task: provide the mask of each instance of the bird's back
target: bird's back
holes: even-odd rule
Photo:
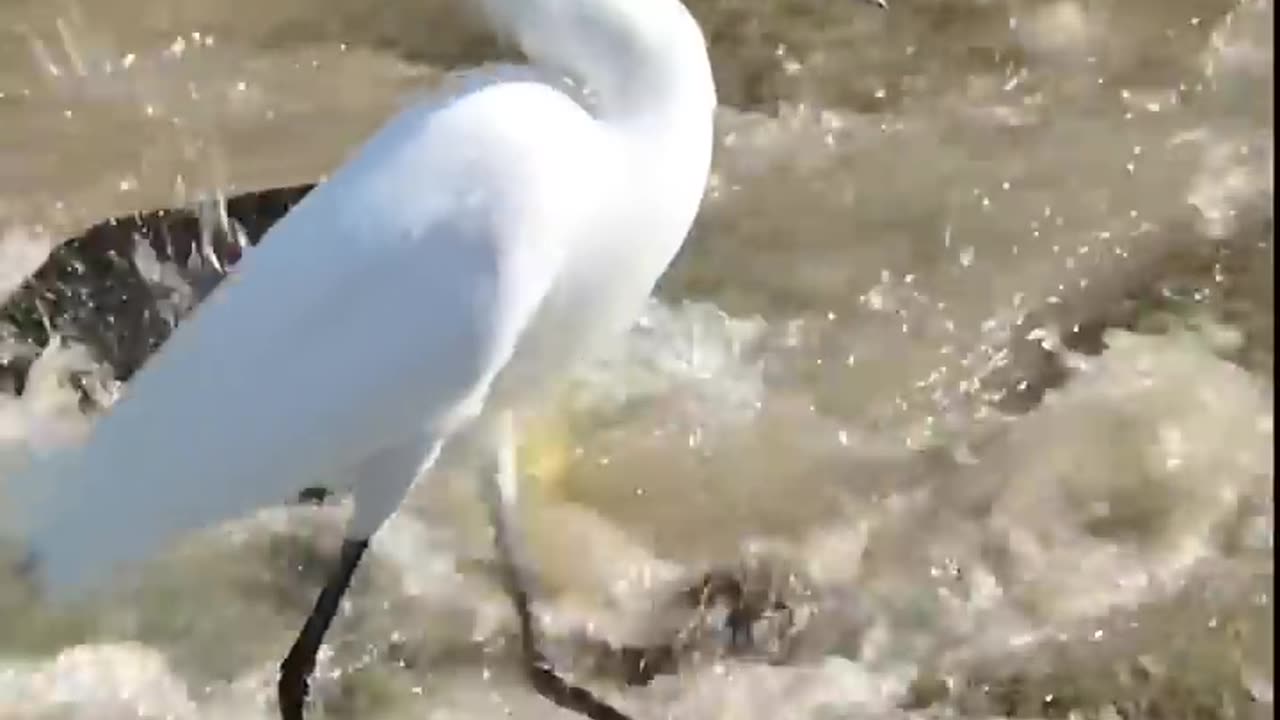
[[[16,495],[32,520],[27,538],[44,581],[54,592],[104,577],[122,563],[146,557],[181,534],[289,500],[309,484],[341,485],[352,466],[403,436],[429,427],[445,436],[474,411],[558,272],[567,245],[582,233],[583,209],[593,207],[596,126],[573,101],[543,84],[508,82],[474,88],[451,102],[408,109],[372,138],[357,155],[284,217],[133,379],[120,402],[99,421],[84,448],[30,474]]]

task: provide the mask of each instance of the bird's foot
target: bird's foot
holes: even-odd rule
[[[525,670],[530,683],[540,695],[559,706],[575,712],[593,720],[631,720],[630,716],[621,712],[586,689],[569,683],[558,674],[547,659],[537,650],[526,651]]]
[[[303,709],[310,690],[308,679],[310,672],[293,666],[287,661],[282,665],[277,687],[277,693],[281,720],[304,720]]]

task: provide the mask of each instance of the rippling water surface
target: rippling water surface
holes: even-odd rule
[[[715,173],[697,228],[648,312],[618,351],[581,368],[571,392],[530,425],[527,537],[542,576],[539,606],[559,662],[642,718],[1260,718],[1273,716],[1273,5],[1263,0],[896,0],[888,14],[833,0],[691,0],[711,42],[720,92]],[[11,0],[0,8],[0,485],[40,443],[77,435],[240,250],[395,108],[459,68],[510,57],[457,1]],[[0,718],[274,718],[274,671],[336,552],[343,509],[278,509],[201,534],[72,609],[41,607],[16,575],[0,569]],[[418,492],[381,534],[332,634],[316,687],[318,718],[559,718],[515,673],[514,623],[492,573],[488,537],[463,458],[453,459],[442,482]],[[663,671],[645,688],[626,685],[628,648],[646,648]],[[755,622],[749,643],[732,643],[723,618],[734,607]],[[734,593],[696,592],[706,578]]]

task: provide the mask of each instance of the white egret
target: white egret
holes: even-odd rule
[[[700,26],[678,0],[481,0],[495,29],[514,38],[534,66],[496,74],[453,95],[405,109],[282,219],[137,374],[82,447],[39,465],[13,488],[18,513],[30,521],[25,533],[34,580],[52,595],[71,593],[158,552],[182,534],[293,499],[310,486],[352,491],[355,501],[338,564],[281,668],[277,695],[285,720],[301,718],[317,650],[370,539],[450,440],[482,438],[490,460],[483,477],[507,587],[519,616],[529,679],[545,698],[594,718],[626,717],[589,693],[562,682],[541,656],[513,537],[516,484],[514,414],[592,347],[626,330],[684,240],[699,207],[711,164],[715,87]],[[589,94],[589,104],[556,78],[567,77]]]

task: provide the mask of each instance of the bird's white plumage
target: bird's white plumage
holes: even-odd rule
[[[484,411],[523,404],[593,345],[625,329],[678,248],[696,213],[709,168],[714,95],[704,43],[696,25],[678,3],[649,0],[483,0],[498,25],[512,30],[531,58],[601,90],[595,116],[553,84],[500,75],[446,99],[421,103],[402,112],[282,220],[137,375],[82,449],[30,474],[16,494],[31,520],[27,536],[41,578],[50,591],[68,591],[155,552],[180,534],[291,499],[309,485],[354,488],[357,508],[348,535],[367,538],[394,509],[417,473],[433,461],[441,446]],[[627,52],[622,61],[608,54],[611,46]]]

